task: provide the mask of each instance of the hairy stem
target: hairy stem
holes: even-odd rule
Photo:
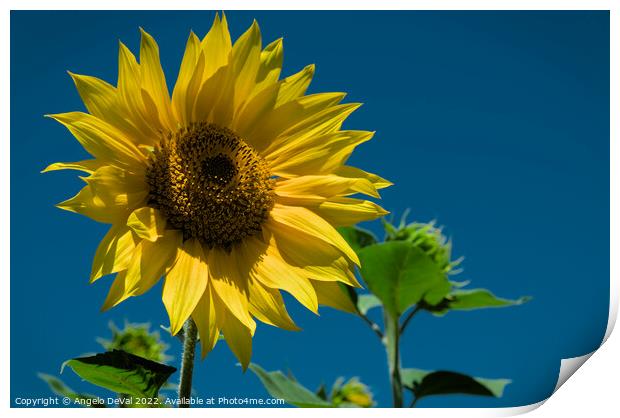
[[[179,402],[179,408],[190,408],[190,402],[195,351],[197,339],[197,327],[193,320],[190,318],[184,323],[184,336],[182,360],[180,375],[180,380],[178,392]]]

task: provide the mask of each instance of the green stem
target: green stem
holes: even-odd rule
[[[197,326],[191,318],[184,323],[184,335],[182,361],[180,375],[180,380],[178,394],[180,408],[190,408],[190,402],[192,383],[192,378],[195,352],[197,337]]]
[[[403,389],[400,371],[401,368],[400,359],[399,343],[400,333],[398,317],[394,318],[390,314],[386,312],[384,317],[385,319],[385,338],[384,342],[386,347],[391,384],[392,388],[393,404],[394,408],[403,408]]]
[[[358,311],[358,315],[364,322],[368,324],[372,331],[378,336],[380,340],[383,340],[384,336],[382,331],[378,324],[374,322],[367,316]]]
[[[405,329],[411,320],[420,310],[421,309],[419,305],[417,305],[409,314],[406,318],[402,323],[399,330],[400,334],[403,334]]]

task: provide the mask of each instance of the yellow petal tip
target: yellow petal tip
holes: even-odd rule
[[[107,303],[107,300],[100,308],[100,312],[103,313],[107,311],[113,307],[113,306]]]
[[[171,335],[175,336],[182,328],[183,326],[182,322],[181,324],[173,324],[171,323],[170,325]]]
[[[61,203],[54,205],[58,208],[62,210],[64,210],[72,212],[77,213],[75,209],[71,206],[65,205],[64,202],[61,202]]]

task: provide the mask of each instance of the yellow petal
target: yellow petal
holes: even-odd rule
[[[267,288],[257,281],[250,279],[249,284],[250,296],[249,300],[250,304],[250,313],[258,319],[265,323],[288,330],[299,330],[290,317],[287,311],[283,300],[279,290]]]
[[[312,64],[305,67],[304,69],[297,73],[284,79],[277,100],[277,106],[280,106],[299,97],[304,95],[313,78],[315,70],[315,65]]]
[[[244,371],[246,370],[251,358],[252,350],[252,331],[246,326],[234,315],[227,310],[221,300],[215,301],[216,309],[216,315],[218,327],[223,331],[225,340],[230,348],[241,364]]]
[[[311,281],[317,294],[319,304],[328,306],[350,313],[356,313],[357,311],[355,306],[352,302],[350,298],[345,292],[342,285],[337,282]]]
[[[281,72],[283,60],[283,53],[282,38],[280,38],[266,46],[260,55],[260,64],[256,78],[255,95],[259,92],[278,81]]]
[[[228,74],[228,67],[225,66],[218,69],[218,71],[203,83],[198,90],[197,96],[194,103],[192,115],[192,121],[202,121],[213,120],[210,117],[221,96],[229,92],[223,87],[226,83]],[[230,101],[230,107],[232,110],[232,101]]]
[[[243,137],[247,137],[247,133],[251,131],[258,124],[262,123],[266,115],[270,113],[274,108],[279,88],[279,84],[272,84],[250,99],[237,114],[230,127],[236,132]]]
[[[296,176],[314,174],[328,174],[333,172],[343,165],[357,146],[371,139],[375,132],[359,131],[337,131],[320,135],[303,138],[302,140],[292,140],[284,144],[278,150],[274,149],[268,158],[272,166],[277,167],[278,172],[286,176]]]
[[[144,185],[143,175],[132,174],[113,166],[103,166],[87,177],[83,178],[87,184],[76,196],[57,205],[59,208],[84,215],[102,223],[117,223],[127,219],[127,217],[135,207],[142,206],[148,193]]]
[[[334,174],[344,177],[357,178],[363,178],[367,179],[374,185],[376,189],[380,189],[388,187],[394,184],[389,181],[384,179],[375,174],[369,173],[357,168],[349,166],[341,166],[334,171]]]
[[[121,221],[126,211],[124,206],[108,206],[95,196],[91,188],[86,186],[70,199],[61,202],[56,205],[60,209],[84,215],[98,222],[111,224],[117,221]]]
[[[91,186],[86,186],[71,198],[56,205],[58,208],[86,216],[98,222],[109,224],[113,224],[119,222],[124,222],[131,211],[131,207],[140,206],[145,200],[147,193],[134,193],[118,195],[112,195],[109,193],[98,195]]]
[[[214,75],[220,68],[228,64],[229,55],[232,49],[232,44],[225,15],[223,13],[221,21],[218,14],[216,14],[212,27],[202,41],[201,46],[205,55],[204,80],[208,79]]]
[[[304,205],[309,209],[316,213],[322,218],[326,220],[333,225],[338,226],[351,226],[361,222],[375,220],[390,213],[373,202],[365,200],[343,197],[334,197],[316,205]],[[290,199],[285,202],[289,205],[295,203]]]
[[[195,239],[190,239],[184,243],[182,247],[178,250],[176,262],[167,274],[164,285],[162,298],[170,319],[171,334],[175,335],[180,330],[195,308],[206,288],[209,276],[208,270],[200,242]]]
[[[166,230],[164,236],[158,239],[154,243],[144,239],[137,245],[130,262],[127,267],[125,284],[127,292],[133,295],[140,295],[145,293],[158,282],[165,272],[171,268],[176,260],[177,249],[182,245],[182,233],[175,230]]]
[[[133,255],[136,246],[139,241],[130,229],[125,224],[112,226],[100,243],[96,251],[93,261],[90,279],[91,283],[105,275],[121,271],[126,269]]]
[[[272,141],[289,128],[296,125],[328,108],[337,104],[345,97],[345,93],[321,93],[300,97],[274,109],[263,117],[260,124],[256,124],[252,129],[247,130],[246,137],[253,147],[260,151],[262,151],[270,145]]]
[[[210,282],[213,287],[214,291],[230,312],[234,315],[246,326],[251,330],[255,329],[256,324],[249,314],[248,301],[247,277],[241,277],[238,270],[235,251],[233,251],[229,254],[225,251],[217,249],[213,249],[209,251],[208,261],[210,276]]]
[[[105,120],[106,115],[117,106],[117,93],[115,87],[104,81],[95,77],[84,75],[80,75],[69,72],[74,82],[79,94],[89,113],[101,119]]]
[[[60,162],[54,163],[48,166],[40,172],[42,173],[59,170],[76,170],[85,172],[89,174],[93,174],[98,168],[102,167],[103,163],[101,161],[94,159],[89,160],[85,160],[76,162]]]
[[[185,93],[185,109],[184,118],[187,122],[186,123],[200,122],[201,120],[194,119],[195,105],[202,83],[202,74],[205,64],[205,56],[201,52],[195,70],[187,86]]]
[[[136,125],[127,117],[128,111],[123,102],[120,94],[115,87],[98,78],[84,75],[80,75],[69,72],[82,99],[89,112],[93,115],[113,126],[124,133],[129,140],[135,143],[149,143],[150,141]]]
[[[119,194],[146,191],[145,171],[143,166],[133,167],[136,171],[131,171],[113,166],[109,165],[98,168],[91,176],[80,177],[98,193],[110,193]]]
[[[228,62],[232,59],[232,45],[225,15],[223,15],[221,21],[217,13],[212,27],[201,43],[205,59],[204,73],[203,77],[204,83],[198,89],[198,95],[196,99],[193,115],[195,121],[203,121],[207,120],[228,127],[234,113],[234,98],[235,78],[232,63]]]
[[[283,260],[290,265],[299,268],[303,275],[311,280],[332,281],[339,281],[353,287],[361,287],[354,274],[354,266],[340,251],[321,239],[304,234],[297,234],[291,233],[285,228],[272,228],[272,224],[268,222],[268,226],[273,236],[275,243]],[[313,249],[308,252],[308,248]]]
[[[125,289],[125,276],[126,272],[124,271],[117,274],[110,288],[107,296],[102,307],[101,306],[101,311],[106,311],[111,308],[117,305],[131,296]]]
[[[122,42],[119,42],[119,54],[118,58],[119,64],[117,89],[119,96],[119,100],[127,113],[126,117],[130,119],[137,128],[143,135],[143,139],[147,145],[152,145],[158,140],[158,134],[163,128],[158,118],[152,118],[147,115],[142,95],[141,78],[141,71],[134,55]]]
[[[49,116],[62,124],[71,132],[84,148],[85,150],[98,159],[123,167],[131,167],[144,165],[145,159],[138,148],[130,141],[125,138],[117,129],[92,115],[80,112],[71,112],[67,113],[50,115]]]
[[[359,266],[360,262],[356,254],[349,245],[336,230],[335,228],[322,218],[308,209],[302,207],[286,206],[276,203],[270,214],[272,222],[268,225],[270,229],[274,228],[280,232],[288,231],[293,234],[307,235],[318,238],[332,245],[341,251],[351,261]]]
[[[380,197],[372,183],[366,179],[341,177],[334,175],[308,175],[282,180],[277,182],[275,191],[278,196],[285,197],[303,199],[310,201],[323,201],[327,198],[338,196],[344,196],[359,193],[361,193],[375,197]]]
[[[288,264],[283,260],[273,242],[266,244],[255,238],[248,238],[238,247],[242,255],[240,259],[243,263],[243,268],[248,270],[248,276],[253,280],[261,283],[267,287],[273,289],[282,289],[289,293],[299,301],[302,305],[317,314],[318,306],[316,295],[308,279],[295,267]]]
[[[149,207],[143,207],[133,211],[129,216],[127,224],[138,236],[154,243],[158,238],[163,236],[166,224],[166,220],[157,209]]]
[[[273,161],[274,157],[278,155],[281,151],[283,146],[294,143],[302,144],[307,141],[310,141],[313,137],[322,135],[339,130],[342,124],[347,117],[360,106],[360,104],[352,103],[333,106],[318,113],[289,128],[272,141],[270,145],[263,153],[269,161]],[[277,174],[278,167],[272,165],[273,172]]]
[[[254,89],[260,63],[261,45],[261,35],[259,27],[255,19],[250,28],[243,34],[238,39],[233,46],[232,50],[230,63],[232,72],[232,76],[235,81],[234,88],[234,107],[235,111],[239,109]]]
[[[229,126],[231,123],[236,110],[234,97],[235,79],[232,64],[219,69],[213,77],[203,84],[201,91],[197,100],[202,100],[207,98],[199,96],[215,89],[215,92],[211,98],[208,98],[207,102],[211,107],[208,117],[208,121],[216,124],[220,126]],[[217,85],[213,85],[217,82]],[[199,107],[198,103],[196,106]]]
[[[278,80],[282,65],[283,55],[282,38],[268,45],[260,54],[260,61],[253,90],[248,96],[247,100],[241,111],[238,111],[233,122],[233,129],[244,137],[258,124],[263,122],[267,114],[272,111],[275,107],[281,84]]]
[[[212,293],[211,286],[208,286],[192,314],[192,318],[196,324],[200,338],[201,352],[203,358],[214,348],[218,341],[220,332],[216,320],[216,311]]]
[[[155,104],[162,125],[172,130],[176,129],[177,124],[172,113],[170,97],[160,60],[159,53],[159,48],[156,42],[151,35],[141,29],[140,59],[141,81],[141,87],[148,93]]]
[[[378,196],[375,186],[366,178],[352,178],[330,175],[326,176],[303,176],[277,182],[276,191],[277,197],[276,201],[282,205],[306,207],[316,213],[331,224],[335,226],[350,226],[360,222],[373,220],[383,216],[389,213],[376,204],[366,200],[342,197],[357,192]]]
[[[209,120],[221,126],[230,126],[233,122],[233,118],[241,109],[246,100],[253,90],[260,61],[261,37],[257,24],[255,20],[251,27],[243,34],[239,38],[232,47],[229,63],[226,67],[222,67],[226,70],[224,75],[215,73],[217,77],[222,77],[221,83],[218,87],[217,100],[210,99],[213,103]],[[201,89],[205,89],[207,85],[213,85],[208,79]],[[197,100],[204,100],[202,96]]]
[[[193,105],[188,108],[187,102],[188,88],[196,72],[199,74],[199,80],[201,80],[204,69],[204,57],[201,67],[196,67],[202,54],[202,50],[199,39],[192,31],[187,42],[185,52],[181,64],[177,80],[173,90],[172,99],[173,112],[176,118],[185,126],[191,119],[191,113]]]

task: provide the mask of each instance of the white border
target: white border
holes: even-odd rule
[[[492,0],[412,0],[407,2],[400,0],[383,0],[379,2],[372,0],[265,0],[261,1],[241,0],[223,0],[215,1],[193,0],[176,0],[172,9],[170,1],[164,0],[94,0],[87,2],[83,0],[59,0],[52,2],[41,0],[10,0],[3,2],[9,5],[8,9],[17,10],[73,10],[77,9],[90,10],[612,10],[615,2],[611,0],[506,0],[502,1]]]
[[[620,74],[618,42],[620,22],[618,2],[598,0],[519,0],[477,0],[473,1],[455,0],[429,0],[404,2],[396,0],[371,1],[367,0],[303,0],[299,1],[267,0],[256,2],[237,0],[203,1],[177,0],[173,2],[158,0],[143,1],[135,0],[57,0],[52,2],[40,0],[4,0],[2,4],[3,13],[0,18],[0,55],[3,63],[0,68],[2,110],[10,109],[10,10],[170,10],[173,3],[175,10],[347,10],[352,9],[377,10],[611,10],[610,53],[611,88],[610,115],[618,115],[618,78]],[[87,413],[106,417],[111,411],[95,409],[48,409],[44,411],[33,409],[10,409],[10,280],[10,210],[8,204],[10,188],[10,116],[5,110],[0,115],[0,126],[3,131],[2,151],[0,155],[0,182],[5,198],[0,210],[1,248],[3,273],[2,288],[0,292],[0,324],[3,334],[0,345],[0,411],[10,416],[80,416]],[[553,398],[561,397],[561,402],[549,402],[549,406],[536,412],[535,416],[577,416],[590,410],[589,399],[597,399],[593,409],[602,412],[617,410],[616,378],[619,367],[617,357],[620,341],[616,336],[595,357],[593,367],[585,370],[589,376],[589,380],[570,384]],[[481,409],[419,409],[415,411],[388,409],[389,413],[402,416],[416,414],[426,417],[475,417],[510,416],[532,411],[544,402],[515,408]],[[610,217],[610,262],[611,274],[609,319],[604,341],[608,339],[614,327],[618,310],[618,268],[614,258],[618,251],[618,224]],[[610,163],[611,173],[610,210],[613,214],[619,209],[618,197],[613,188],[618,182],[619,171],[612,162],[618,159],[618,123],[612,116],[611,120]],[[147,412],[152,416],[165,416],[169,414],[232,416],[241,413],[235,409],[195,409],[184,412],[170,409],[152,409]],[[246,413],[262,417],[289,417],[291,413],[311,417],[316,411],[305,409],[250,409]],[[556,391],[593,354],[563,361]],[[320,412],[342,416],[375,416],[386,412],[376,409],[331,409]],[[115,414],[134,414],[138,410],[118,409]]]

